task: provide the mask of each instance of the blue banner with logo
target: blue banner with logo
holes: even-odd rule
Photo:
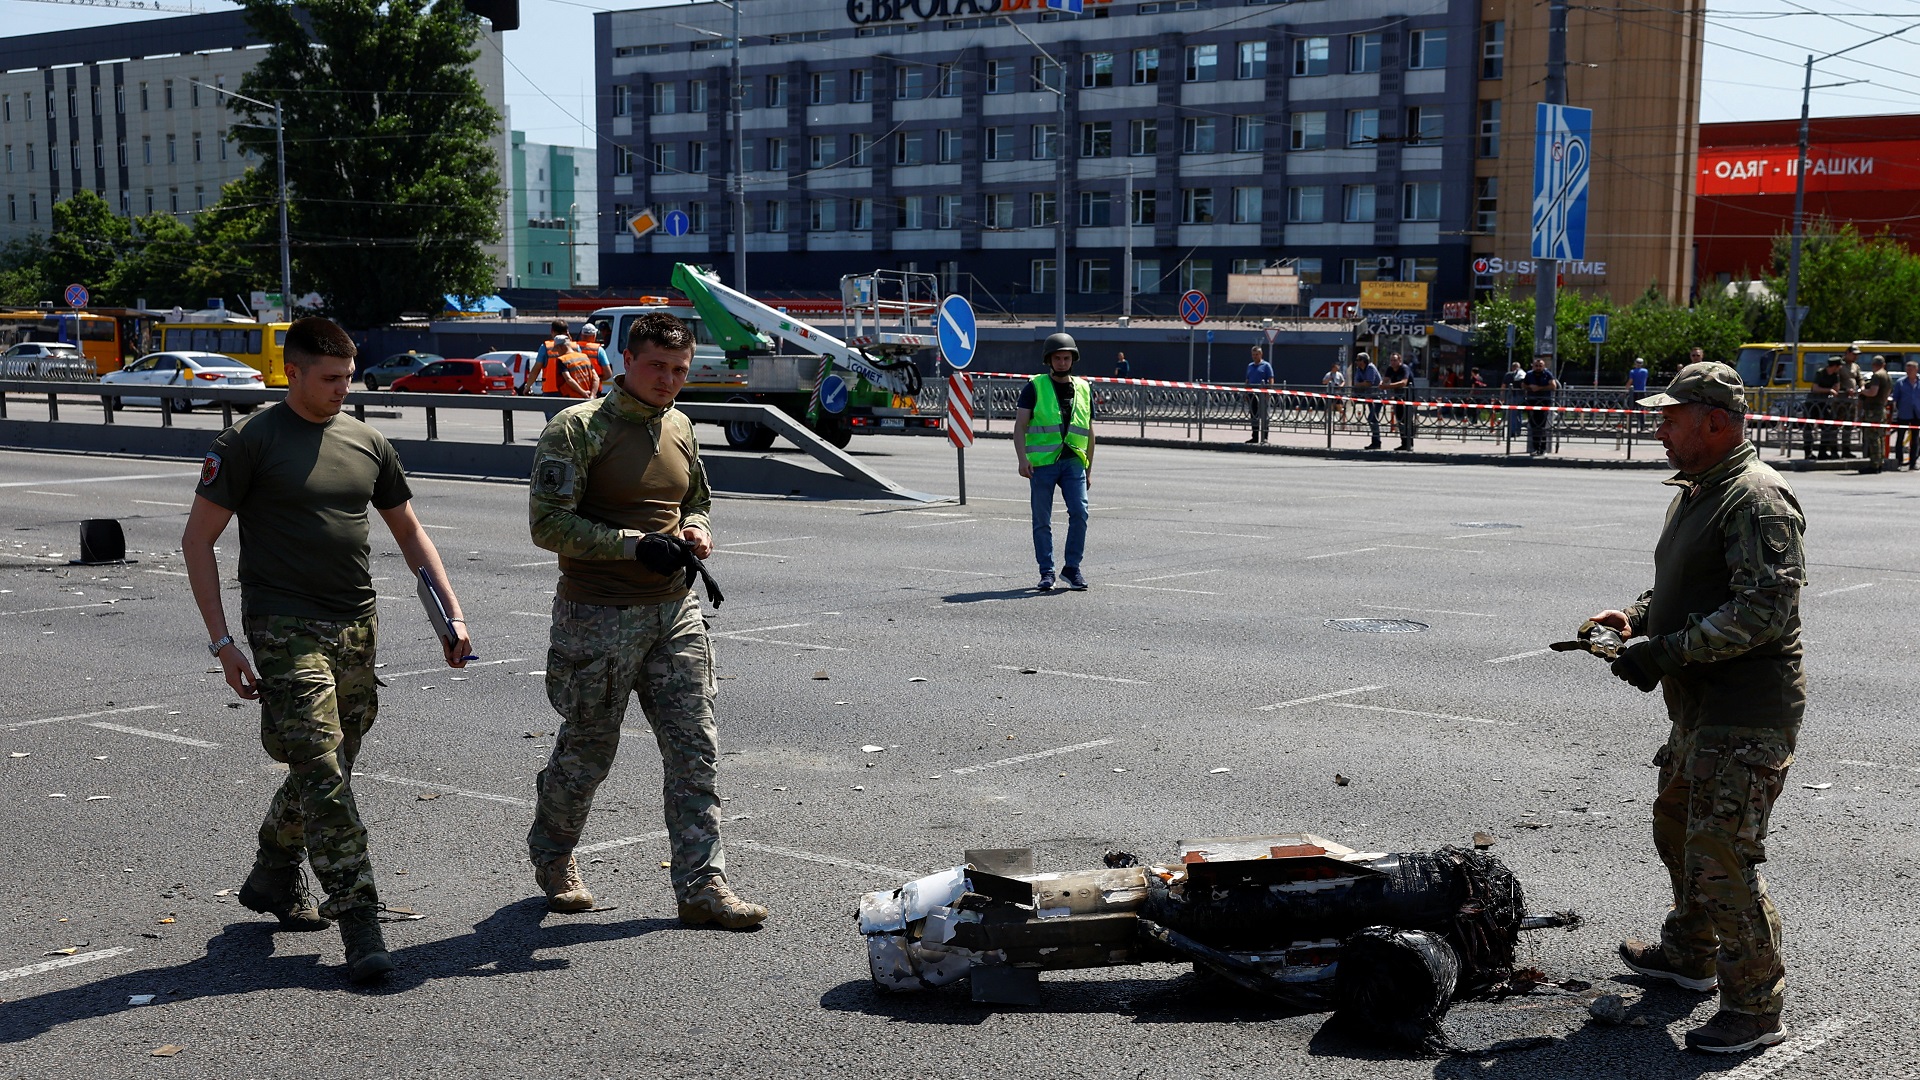
[[[1584,260],[1591,156],[1592,109],[1540,103],[1536,108],[1536,142],[1534,160],[1534,183],[1531,219],[1531,254],[1534,259]]]

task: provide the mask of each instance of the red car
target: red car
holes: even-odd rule
[[[416,372],[394,380],[390,387],[392,391],[422,393],[461,393],[474,394],[495,393],[512,394],[514,390],[512,373],[503,362],[470,359],[445,359],[430,363]]]

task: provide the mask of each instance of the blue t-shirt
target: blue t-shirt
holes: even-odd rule
[[[1648,387],[1649,371],[1644,367],[1638,367],[1630,370],[1630,380],[1633,391],[1637,394],[1644,394]]]
[[[1270,364],[1263,360],[1247,365],[1246,380],[1249,385],[1271,384],[1274,380],[1274,371]]]

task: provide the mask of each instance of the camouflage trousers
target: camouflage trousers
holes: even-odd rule
[[[549,701],[564,719],[549,762],[536,779],[536,815],[528,837],[530,855],[537,864],[568,856],[579,842],[598,786],[605,780],[616,755],[629,698],[636,694],[657,741],[663,765],[665,815],[671,850],[671,883],[679,899],[710,878],[725,876],[715,782],[718,752],[713,710],[712,651],[698,601],[691,593],[681,599],[655,605],[614,607],[579,604],[555,597],[546,679]]]
[[[379,905],[365,831],[350,786],[351,771],[364,737],[375,721],[377,700],[374,666],[377,618],[338,622],[269,615],[246,617],[243,625],[260,679],[261,741],[269,757],[290,767],[287,778],[275,794],[260,829],[257,865],[267,869],[295,868],[305,858],[329,896],[320,912],[331,919],[346,911]]]
[[[1757,867],[1765,858],[1764,844],[1771,808],[1781,792],[1793,754],[1796,729],[1688,728],[1676,724],[1667,743],[1655,757],[1661,787],[1653,808],[1655,845],[1670,875],[1675,900],[1661,931],[1663,949],[1678,971],[1698,978],[1717,970],[1722,1007],[1744,1013],[1778,1016],[1782,1008],[1785,974],[1781,953],[1782,926]]]

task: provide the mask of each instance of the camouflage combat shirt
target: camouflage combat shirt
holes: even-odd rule
[[[1679,474],[1664,482],[1681,489],[1672,502],[1655,553],[1655,585],[1626,611],[1635,636],[1653,637],[1684,667],[1665,681],[1676,722],[1687,727],[1796,728],[1806,705],[1798,599],[1806,580],[1803,540],[1805,521],[1795,495],[1776,471],[1761,462],[1752,444],[1744,442],[1718,464],[1697,475]]]
[[[682,598],[689,589],[684,574],[659,575],[634,560],[639,537],[651,531],[676,535],[691,525],[708,530],[711,498],[690,419],[676,409],[651,406],[626,391],[621,376],[607,395],[564,409],[549,422],[538,443],[530,491],[530,529],[535,544],[558,554],[561,573],[557,596],[570,602],[607,607],[662,603]]]

